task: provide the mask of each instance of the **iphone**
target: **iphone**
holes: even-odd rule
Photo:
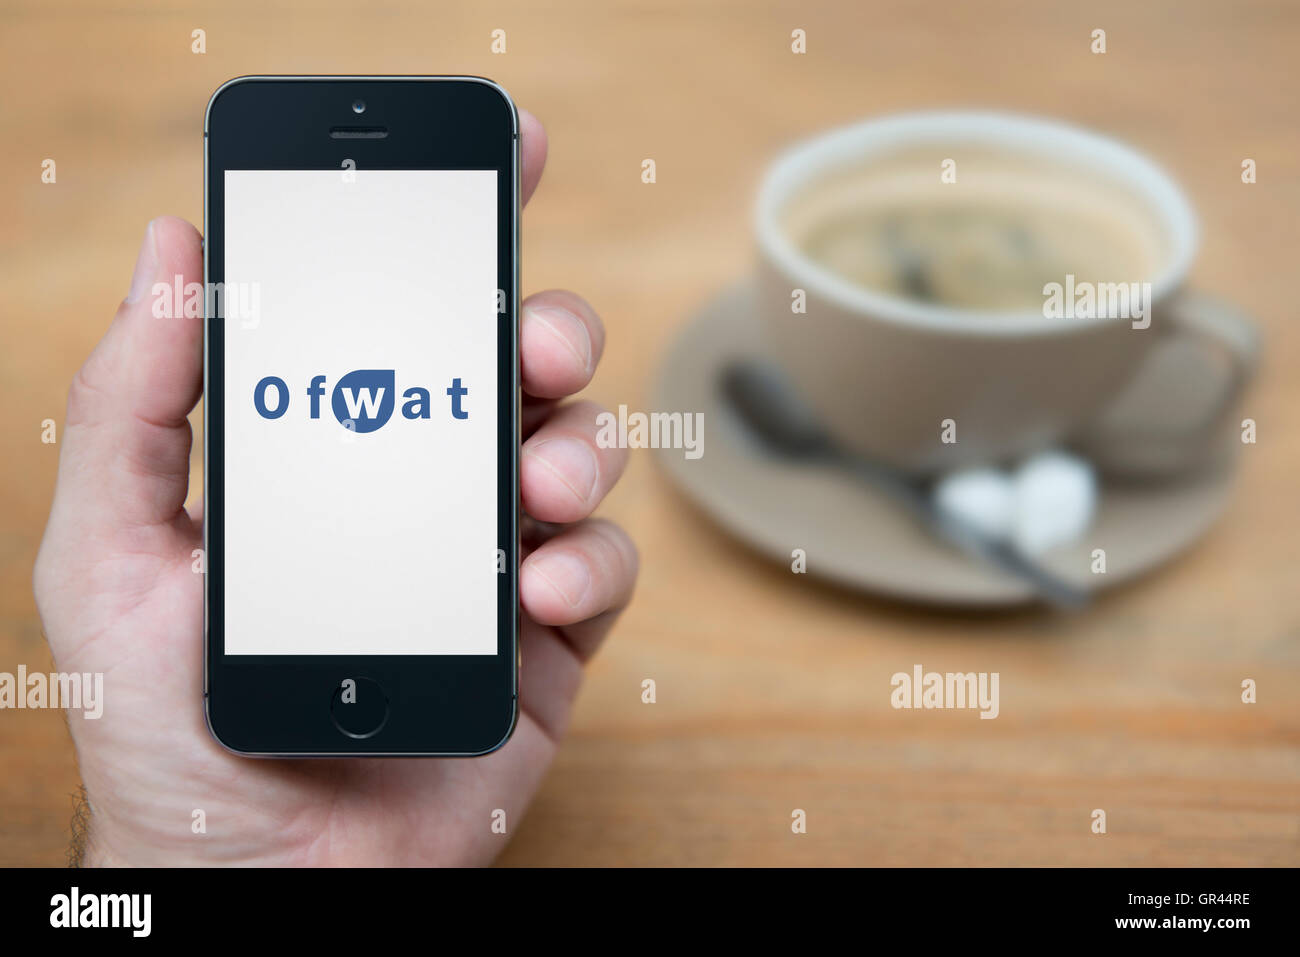
[[[518,678],[518,308],[519,122],[513,103],[500,85],[474,77],[243,77],[222,85],[208,103],[205,127],[205,704],[209,728],[220,743],[236,753],[272,756],[471,756],[491,752],[505,742],[516,723]]]

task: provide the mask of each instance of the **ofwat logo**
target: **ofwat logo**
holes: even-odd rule
[[[364,434],[378,430],[391,419],[396,405],[396,376],[394,370],[363,369],[349,372],[336,382],[330,395],[330,409],[340,424],[351,431]],[[288,411],[291,401],[289,386],[279,376],[266,376],[259,381],[253,391],[254,408],[262,417],[271,420],[279,419]],[[432,398],[429,389],[417,386],[406,389],[402,394],[401,413],[405,419],[431,419]],[[450,415],[456,419],[467,419],[469,414],[464,401],[469,392],[458,376],[444,392],[450,397]],[[310,419],[320,419],[321,400],[326,392],[327,376],[315,375],[305,390],[308,400]]]

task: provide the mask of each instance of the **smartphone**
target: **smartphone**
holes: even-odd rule
[[[232,79],[212,94],[205,121],[205,707],[210,731],[229,751],[262,756],[477,756],[506,742],[516,723],[518,676],[518,311],[520,156],[518,111],[500,85],[475,77],[283,77]]]

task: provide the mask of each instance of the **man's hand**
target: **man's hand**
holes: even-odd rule
[[[635,547],[619,527],[588,517],[620,476],[627,452],[596,446],[596,407],[583,401],[561,406],[559,400],[586,387],[601,356],[605,336],[600,320],[583,300],[570,292],[542,292],[524,301],[520,329],[524,397],[521,496],[527,514],[520,582],[522,621],[521,717],[512,739],[497,753],[477,759],[279,761],[240,758],[220,748],[207,732],[203,711],[202,576],[192,572],[192,551],[201,545],[201,509],[185,510],[192,434],[187,419],[202,389],[202,320],[153,317],[149,295],[154,282],[203,282],[198,231],[180,219],[160,218],[149,225],[128,294],[103,339],[77,374],[70,389],[54,503],[35,568],[36,603],[60,671],[104,673],[106,706],[101,719],[68,715],[91,811],[87,863],[136,865],[188,863],[454,865],[487,863],[502,849],[504,838],[490,832],[491,812],[501,807],[516,827],[565,730],[584,665],[630,597],[638,568]],[[524,199],[536,188],[545,161],[546,135],[535,118],[521,111]],[[206,834],[190,830],[196,809],[204,812]]]

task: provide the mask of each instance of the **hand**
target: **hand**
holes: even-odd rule
[[[53,506],[35,567],[35,597],[59,671],[103,673],[105,706],[99,720],[68,713],[91,816],[84,861],[94,864],[466,865],[488,863],[506,840],[491,831],[493,809],[505,809],[508,832],[516,828],[565,730],[583,668],[630,597],[637,570],[637,552],[625,533],[608,522],[587,518],[623,472],[626,451],[596,447],[596,406],[557,402],[588,384],[603,350],[604,327],[577,295],[552,290],[525,300],[520,324],[523,389],[521,495],[526,513],[520,584],[522,619],[521,715],[513,738],[498,752],[476,759],[269,760],[241,758],[226,751],[210,737],[203,714],[203,577],[192,570],[192,551],[201,545],[201,508],[185,509],[192,433],[187,418],[202,389],[202,320],[154,318],[149,293],[154,282],[203,282],[198,231],[180,219],[162,217],[147,230],[128,298],[71,385]],[[546,133],[535,118],[521,111],[524,199],[533,193],[546,160]],[[207,833],[191,832],[196,809],[203,810]]]

